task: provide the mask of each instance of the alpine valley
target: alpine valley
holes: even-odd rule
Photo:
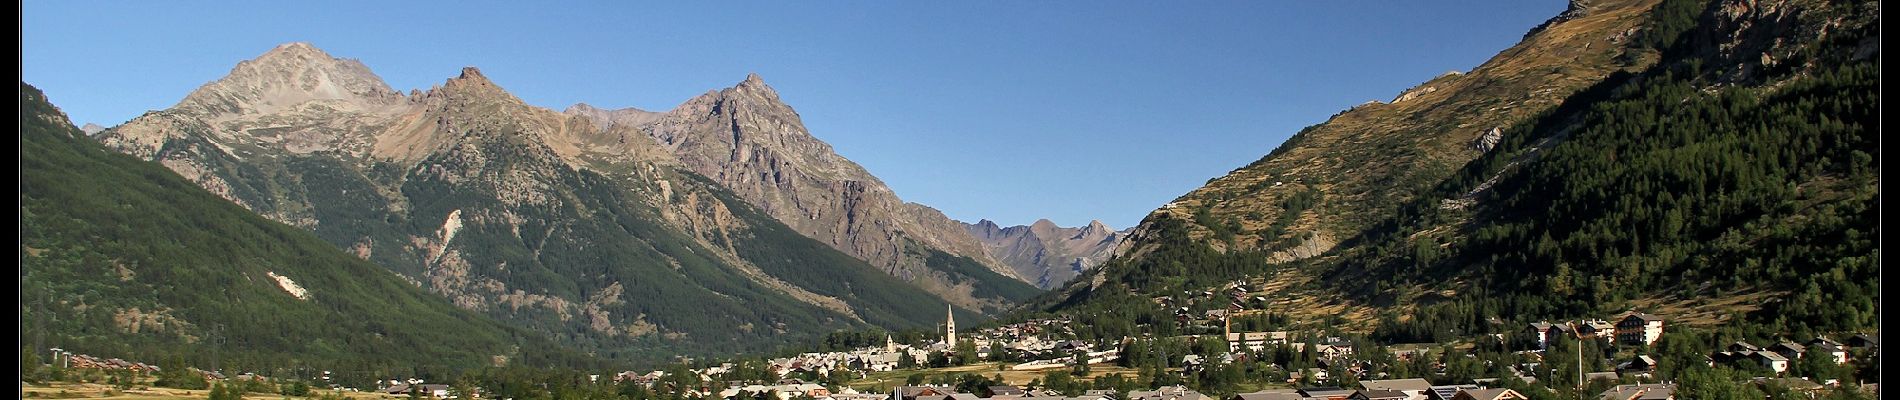
[[[276,371],[333,367],[379,385],[396,375],[458,378],[457,398],[476,389],[504,398],[929,400],[985,395],[1074,400],[1369,398],[1604,399],[1864,398],[1878,389],[1880,119],[1878,2],[1863,0],[1576,0],[1477,67],[1430,76],[1386,100],[1370,100],[1299,131],[1265,155],[1153,209],[1137,226],[967,223],[899,197],[890,187],[807,130],[799,114],[756,74],[661,111],[528,105],[472,66],[428,89],[394,90],[365,65],[300,42],[278,45],[165,108],[112,127],[76,126],[37,89],[22,82],[22,341],[54,339],[72,349],[187,365]],[[641,375],[623,368],[671,366]]]

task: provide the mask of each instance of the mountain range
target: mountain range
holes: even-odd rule
[[[1026,226],[1002,227],[989,220],[982,220],[974,224],[966,224],[968,232],[982,242],[988,254],[1014,269],[1018,276],[1030,278],[1037,287],[1046,289],[1065,283],[1085,271],[1099,265],[1111,256],[1128,231],[1115,231],[1099,221],[1092,221],[1083,227],[1061,228],[1045,218]]]
[[[838,329],[927,327],[941,322],[942,304],[953,304],[966,319],[1002,312],[1038,291],[995,263],[961,226],[924,206],[900,202],[882,183],[804,131],[795,112],[755,75],[728,89],[706,93],[664,113],[573,106],[563,112],[528,105],[472,67],[432,88],[401,93],[390,88],[361,62],[332,56],[306,43],[289,43],[236,65],[227,76],[201,87],[167,110],[154,111],[91,136],[111,149],[163,165],[211,192],[271,219],[309,230],[350,253],[390,269],[462,307],[530,328],[612,359],[763,350]]]
[[[1269,153],[1153,210],[1137,226],[1118,231],[1097,221],[1071,229],[1043,220],[1024,226],[958,222],[927,206],[902,201],[889,187],[806,130],[798,113],[756,74],[662,112],[575,104],[560,111],[527,104],[472,67],[426,90],[393,90],[362,62],[333,56],[304,42],[279,45],[162,109],[113,127],[75,127],[35,89],[22,83],[23,298],[54,298],[22,307],[36,328],[93,349],[170,356],[237,340],[258,350],[233,355],[238,363],[280,368],[361,360],[363,372],[439,356],[455,367],[650,363],[673,357],[761,352],[840,330],[933,328],[950,307],[954,321],[1065,313],[1083,338],[1219,333],[1224,327],[1187,322],[1211,309],[1235,310],[1243,325],[1368,331],[1384,342],[1441,342],[1523,318],[1569,318],[1643,310],[1691,327],[1740,322],[1798,336],[1874,327],[1878,318],[1878,2],[1804,0],[1578,0],[1469,72],[1449,72],[1303,129]]]

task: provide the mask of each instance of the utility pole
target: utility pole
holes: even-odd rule
[[[1573,335],[1577,340],[1576,346],[1578,350],[1577,367],[1579,378],[1577,386],[1578,395],[1580,400],[1584,398],[1583,390],[1584,384],[1583,357],[1583,339],[1580,332],[1573,326],[1570,330]]]
[[[35,342],[32,350],[35,354],[46,349],[44,344],[46,333],[46,328],[50,307],[47,305],[50,301],[50,294],[46,299],[38,303],[37,309],[35,313],[38,320],[35,327],[37,333]]]
[[[220,352],[223,342],[222,332],[223,328],[223,324],[218,324],[212,334],[211,342],[212,348],[212,355],[211,370],[215,372],[219,371]]]

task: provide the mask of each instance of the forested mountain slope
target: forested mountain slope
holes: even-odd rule
[[[54,346],[81,353],[168,365],[267,372],[299,368],[336,371],[341,379],[364,382],[391,372],[448,371],[498,365],[593,367],[608,365],[553,344],[546,338],[459,308],[373,264],[354,257],[300,229],[267,220],[211,194],[163,167],[113,152],[84,137],[37,89],[23,83],[20,89],[21,201],[21,339],[38,353]]]
[[[1399,341],[1489,330],[1486,319],[1598,316],[1634,309],[1665,310],[1681,322],[1710,325],[1736,317],[1791,333],[1844,331],[1873,325],[1877,292],[1878,37],[1876,3],[1803,1],[1746,2],[1670,0],[1628,15],[1632,30],[1611,62],[1643,66],[1601,76],[1551,106],[1504,124],[1475,159],[1425,184],[1384,187],[1396,201],[1369,223],[1354,226],[1336,248],[1297,260],[1273,249],[1237,250],[1195,220],[1202,212],[1156,211],[1119,259],[1035,306],[1041,310],[1075,313],[1096,335],[1112,336],[1139,330],[1175,331],[1172,315],[1157,307],[1156,297],[1221,288],[1237,280],[1268,299],[1265,311],[1297,320],[1342,322]],[[1340,199],[1323,188],[1303,188],[1310,196],[1285,208],[1324,209]],[[1263,161],[1312,147],[1308,134],[1324,131],[1324,124],[1295,137]],[[1541,28],[1507,53],[1536,50],[1537,38],[1584,19],[1572,19]],[[1740,296],[1740,307],[1704,307]],[[1586,19],[1606,4],[1580,6]]]

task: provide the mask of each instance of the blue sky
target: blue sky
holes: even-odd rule
[[[758,73],[798,111],[812,133],[887,182],[904,200],[929,204],[960,220],[992,219],[1008,226],[1045,218],[1072,227],[1096,218],[1120,229],[1137,223],[1146,213],[1209,180],[1263,156],[1299,129],[1366,100],[1383,100],[1443,72],[1469,70],[1520,39],[1524,31],[1565,9],[1564,0],[1496,0],[1447,2],[1329,1],[1074,2],[1035,1],[769,2],[397,2],[109,2],[29,0],[22,5],[22,75],[80,123],[119,124],[146,111],[167,108],[195,88],[283,42],[307,41],[335,56],[360,59],[396,89],[426,88],[471,65],[529,103],[559,109],[576,102],[664,111],[697,94],[738,83],[748,73]]]

